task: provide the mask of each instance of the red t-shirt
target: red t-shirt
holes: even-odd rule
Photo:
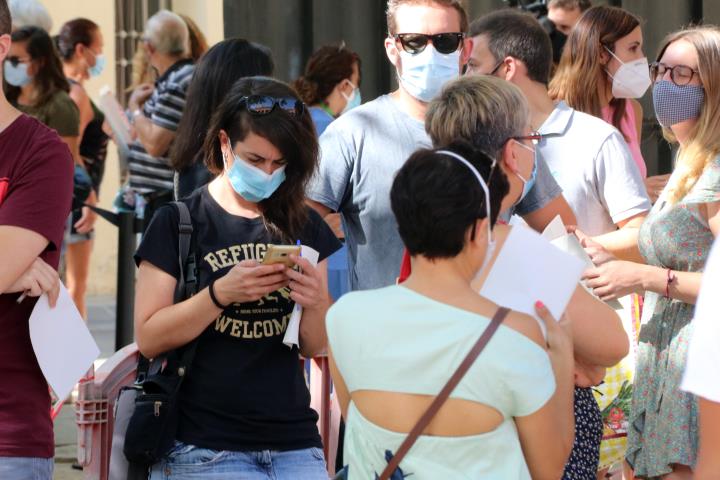
[[[69,150],[55,132],[29,116],[22,115],[0,133],[0,225],[21,227],[42,234],[50,243],[40,257],[55,269],[58,265],[64,226],[70,211],[73,182],[73,162]],[[15,303],[19,294],[0,294],[0,457],[36,457],[49,458],[54,455],[54,443],[48,387],[39,367],[30,342],[28,320],[36,301],[34,298],[27,298],[20,304]],[[0,252],[0,256],[10,255],[14,252]]]

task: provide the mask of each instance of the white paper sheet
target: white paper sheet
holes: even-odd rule
[[[498,304],[536,317],[534,305],[536,301],[541,300],[556,319],[560,319],[575,289],[585,267],[583,262],[555,247],[537,233],[528,228],[514,227],[509,234],[490,272],[481,289],[480,294]]]
[[[109,125],[113,132],[115,142],[123,153],[129,151],[129,145],[132,141],[130,133],[130,124],[122,108],[116,99],[109,86],[104,86],[100,91],[99,106],[105,115]]]
[[[299,345],[299,328],[302,315],[302,308],[300,305],[296,304],[288,324],[286,332],[283,339],[284,344],[291,348],[295,345]],[[319,258],[319,252],[310,247],[303,245],[301,248],[301,256],[310,262],[313,266],[317,266]]]
[[[542,234],[543,238],[547,239],[549,242],[556,239],[567,235],[567,230],[562,219],[560,215],[556,215],[556,216],[546,227]]]
[[[61,284],[59,297],[56,306],[50,309],[46,293],[39,298],[29,319],[29,328],[31,343],[40,367],[46,380],[59,399],[67,398],[78,381],[88,370],[100,353],[99,349],[64,285]]]
[[[560,216],[558,214],[550,223],[543,232],[542,236],[550,241],[554,245],[563,251],[572,255],[582,261],[585,265],[585,269],[594,267],[594,264],[574,234],[568,234]],[[610,307],[616,310],[622,309],[623,307],[618,300],[605,301]],[[584,282],[580,282],[587,292],[598,298],[592,290],[586,286]]]

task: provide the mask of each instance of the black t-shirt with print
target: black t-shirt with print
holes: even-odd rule
[[[312,410],[297,347],[289,348],[282,342],[294,304],[287,287],[270,294],[256,302],[234,305],[223,312],[201,335],[194,360],[180,393],[180,421],[177,437],[182,442],[212,449],[241,451],[260,450],[290,450],[322,446],[316,425],[318,414]],[[193,220],[200,289],[206,287],[210,280],[224,275],[234,265],[246,259],[261,260],[269,243],[283,243],[271,236],[260,219],[250,219],[229,214],[215,201],[204,187],[185,200]],[[175,277],[179,277],[178,254],[178,214],[175,206],[167,205],[157,211],[135,256],[136,262],[146,261]],[[299,239],[304,244],[318,251],[322,261],[341,247],[332,231],[315,211],[310,210],[308,220]]]

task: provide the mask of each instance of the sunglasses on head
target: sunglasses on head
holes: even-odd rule
[[[240,98],[240,102],[245,104],[246,108],[251,114],[261,116],[270,114],[277,107],[289,114],[295,116],[300,116],[304,111],[304,103],[300,100],[293,97],[276,97],[260,95],[251,95]]]
[[[448,33],[441,33],[433,35],[414,33],[393,34],[392,37],[401,44],[404,51],[413,54],[417,54],[424,51],[429,41],[431,41],[436,50],[442,54],[449,54],[457,51],[461,44],[465,34],[460,32],[452,32]]]

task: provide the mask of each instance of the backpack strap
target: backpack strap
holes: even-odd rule
[[[177,201],[172,203],[177,210],[179,218],[178,225],[178,258],[180,275],[177,282],[174,295],[174,303],[178,303],[191,297],[197,293],[198,286],[197,281],[197,265],[195,252],[192,219],[188,208],[185,203]],[[149,375],[158,373],[161,368],[165,359],[171,362],[177,357],[177,349],[163,355],[157,359],[149,360],[140,354],[137,370],[136,382],[141,383]],[[179,361],[178,367],[184,367],[183,373],[192,362],[197,344],[197,338],[182,349],[183,353]]]

